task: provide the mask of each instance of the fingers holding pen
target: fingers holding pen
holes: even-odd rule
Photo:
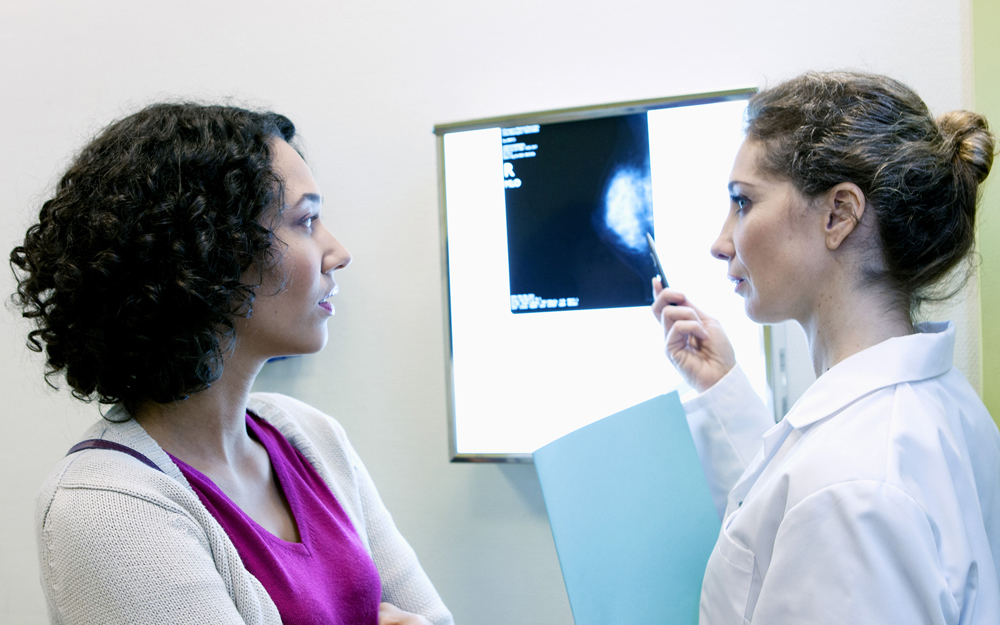
[[[679,334],[705,340],[709,338],[708,331],[702,318],[694,308],[685,306],[667,306],[662,310],[660,319],[664,330],[664,336],[669,342],[671,334],[675,335]]]
[[[661,288],[658,280],[654,279],[653,288],[654,294],[653,313],[664,329],[666,355],[689,384],[700,392],[709,388],[725,375],[735,364],[735,353],[719,322],[702,311],[679,292]]]
[[[661,320],[662,311],[667,307],[685,307],[695,311],[698,317],[705,322],[709,322],[712,317],[703,311],[691,301],[687,299],[685,295],[675,290],[660,287],[658,279],[654,277],[653,282],[654,299],[652,310],[655,317],[659,320]]]
[[[684,353],[699,353],[702,345],[709,340],[710,334],[697,310],[688,306],[668,306],[663,307],[661,314],[661,322],[664,332],[664,345],[666,354],[674,365],[683,368]]]
[[[662,311],[665,307],[672,307],[688,303],[685,297],[682,293],[661,286],[658,278],[653,277],[653,290],[654,300],[652,310],[655,317],[659,320],[661,319]]]
[[[671,335],[674,335],[673,342],[677,344],[682,342],[687,343],[691,337],[705,341],[709,336],[701,312],[688,301],[682,293],[668,289],[656,289],[656,295],[653,306],[653,312],[662,326],[669,346],[671,342]]]
[[[681,292],[667,288],[663,288],[659,286],[658,280],[654,277],[654,301],[652,307],[652,311],[657,320],[662,321],[664,310],[676,308],[686,308],[694,311],[697,316],[702,319],[708,319],[708,316],[690,301]]]

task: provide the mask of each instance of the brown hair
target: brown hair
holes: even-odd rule
[[[970,254],[975,242],[975,215],[979,184],[987,177],[993,161],[995,142],[983,116],[967,111],[948,112],[935,120],[920,97],[905,85],[888,77],[863,73],[831,72],[805,74],[754,95],[749,102],[746,131],[748,140],[760,141],[765,150],[759,166],[768,174],[792,182],[805,196],[815,198],[842,181],[858,184],[874,211],[881,245],[882,267],[865,269],[865,280],[888,289],[911,313],[925,300],[946,298],[958,289],[936,294],[934,286]]]

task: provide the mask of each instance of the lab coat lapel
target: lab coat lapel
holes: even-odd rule
[[[838,412],[861,397],[882,388],[901,383],[926,379],[942,375],[951,369],[956,327],[950,322],[917,324],[914,334],[889,339],[853,355],[837,364],[817,379],[790,410],[785,419],[795,428],[804,427]]]
[[[752,488],[768,465],[775,452],[793,429],[787,420],[782,420],[764,434],[763,441],[764,445],[758,452],[744,473],[730,492],[727,500],[726,526],[731,522],[733,513],[740,508]]]
[[[784,418],[763,436],[763,445],[730,492],[727,501],[724,526],[728,527],[740,507],[768,465],[775,453],[793,429],[802,428],[834,414],[858,399],[881,388],[903,382],[921,380],[944,374],[951,369],[955,330],[953,324],[948,322],[918,324],[913,335],[893,338],[864,350],[846,359],[829,370],[810,387]]]

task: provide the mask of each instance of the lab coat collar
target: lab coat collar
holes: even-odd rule
[[[896,384],[922,380],[942,375],[951,369],[955,342],[955,327],[951,322],[917,323],[914,334],[891,338],[847,358],[824,373],[800,398],[784,418],[793,428],[801,428],[833,414],[860,398],[879,389]]]

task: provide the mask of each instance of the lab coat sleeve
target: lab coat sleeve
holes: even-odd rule
[[[937,530],[915,500],[896,487],[875,481],[858,481],[838,484],[812,494],[788,511],[779,526],[765,579],[753,579],[760,587],[755,608],[751,605],[752,622],[777,625],[807,623],[814,625],[853,623],[906,624],[951,624],[964,622],[956,601],[949,590],[936,545],[935,534]],[[976,601],[965,598],[965,605],[974,605]]]
[[[721,520],[726,508],[728,494],[762,446],[762,437],[774,424],[773,416],[756,393],[740,367],[736,366],[713,386],[684,404],[688,422],[698,455],[706,475],[714,501]]]

